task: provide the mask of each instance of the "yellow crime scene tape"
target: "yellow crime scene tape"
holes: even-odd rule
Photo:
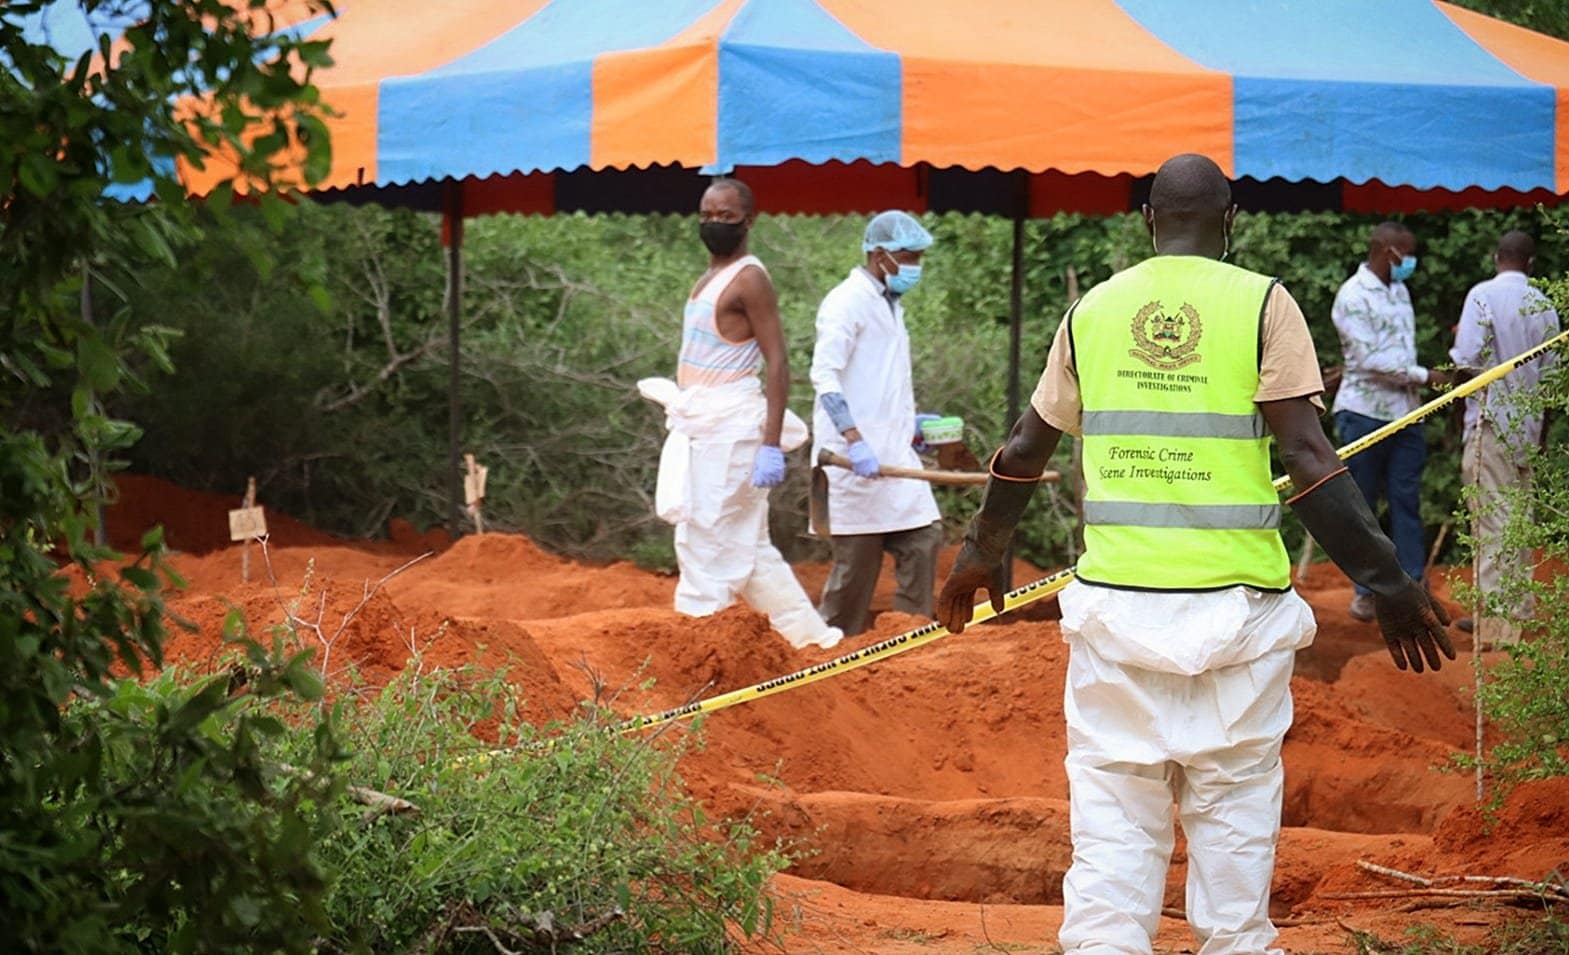
[[[630,718],[607,728],[610,732],[631,733],[750,702],[836,676],[909,651],[951,635],[941,624],[934,622],[824,662],[747,687],[732,690],[657,713]],[[1402,417],[1337,450],[1342,460],[1354,455],[1460,399],[1470,395],[1569,340],[1569,330],[1473,377]],[[1060,592],[1076,577],[1073,568],[1056,572],[1005,594],[1003,614]],[[975,605],[972,624],[978,624],[999,616],[988,601]],[[1288,476],[1274,480],[1275,490],[1283,492],[1292,486]]]

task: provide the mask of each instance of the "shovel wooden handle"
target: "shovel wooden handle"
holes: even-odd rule
[[[961,486],[972,485],[983,485],[990,479],[986,472],[967,472],[885,466],[880,466],[880,475],[884,477],[902,478],[926,481],[933,484]],[[853,466],[848,459],[824,448],[819,455],[818,464],[849,469]],[[1055,471],[1045,471],[1040,478],[1044,482],[1058,482],[1061,474]]]

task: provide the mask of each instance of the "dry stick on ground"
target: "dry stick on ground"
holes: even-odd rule
[[[1440,527],[1429,550],[1424,569],[1424,580],[1427,580],[1433,569],[1449,532],[1453,524],[1453,518],[1444,520]]]
[[[352,621],[387,582],[425,558],[430,557],[432,552],[427,552],[412,559],[385,575],[373,585],[366,579],[362,600],[345,615],[331,637],[326,636],[321,623],[324,614],[327,588],[323,586],[315,622],[307,621],[300,617],[281,599],[281,587],[271,561],[267,538],[259,538],[263,558],[274,593],[289,625],[312,630],[325,648],[321,671],[325,680],[333,644]],[[418,806],[404,799],[365,787],[350,785],[346,788],[347,795],[368,808],[363,821],[369,822],[381,815],[411,814],[420,812]],[[307,772],[284,765],[284,772],[297,773]]]
[[[362,822],[368,823],[383,815],[414,815],[420,812],[419,806],[409,801],[377,790],[355,785],[347,785],[344,792],[356,802],[368,807],[362,818]],[[283,773],[309,781],[313,781],[318,777],[310,771],[287,764],[282,764],[277,767]]]
[[[550,911],[534,915],[534,925],[501,930],[518,944],[533,946],[548,945],[553,952],[558,945],[567,945],[583,941],[626,916],[625,910],[616,907],[574,926],[557,927]],[[453,925],[450,931],[461,934],[483,934],[501,955],[523,955],[518,951],[508,948],[501,940],[494,929],[485,925]],[[484,917],[479,912],[471,912],[471,916]]]
[[[1545,881],[1535,881],[1514,877],[1484,876],[1464,874],[1429,878],[1372,863],[1365,860],[1357,860],[1357,867],[1369,873],[1417,885],[1427,889],[1458,883],[1464,883],[1508,887],[1507,891],[1514,893],[1527,893],[1556,901],[1569,902],[1569,888],[1556,883]]]
[[[1546,893],[1534,892],[1523,888],[1479,890],[1432,888],[1419,887],[1407,890],[1389,890],[1342,893],[1328,893],[1318,896],[1323,899],[1342,900],[1412,898],[1424,896],[1479,899],[1494,898],[1535,902],[1540,901],[1557,904],[1569,903],[1569,899]]]

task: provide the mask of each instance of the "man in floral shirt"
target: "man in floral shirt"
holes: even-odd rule
[[[1423,385],[1448,384],[1449,374],[1421,366],[1416,357],[1414,314],[1405,282],[1416,269],[1416,238],[1408,227],[1387,221],[1375,227],[1370,236],[1368,257],[1338,291],[1331,314],[1344,352],[1344,370],[1333,411],[1342,444],[1353,441],[1414,410],[1420,403],[1419,391]],[[1420,515],[1420,488],[1427,447],[1423,427],[1412,425],[1346,461],[1351,474],[1375,513],[1381,492],[1386,497],[1390,514],[1390,532],[1402,569],[1415,580],[1423,582],[1425,567],[1424,531]],[[1375,619],[1371,592],[1357,584],[1349,613],[1362,622]]]

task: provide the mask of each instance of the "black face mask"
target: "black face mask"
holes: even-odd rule
[[[722,256],[731,254],[739,247],[747,232],[745,223],[739,222],[735,223],[715,221],[700,222],[699,234],[702,242],[713,255]]]

